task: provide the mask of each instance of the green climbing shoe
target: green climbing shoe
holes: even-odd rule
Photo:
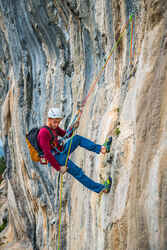
[[[112,137],[108,137],[103,145],[106,149],[106,152],[109,153],[110,151],[110,147],[112,143]]]
[[[110,175],[108,178],[104,183],[105,188],[102,190],[104,193],[109,193],[112,185],[112,178]]]

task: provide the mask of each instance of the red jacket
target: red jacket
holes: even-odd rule
[[[48,129],[46,128],[41,128],[39,132],[38,137],[37,136],[38,143],[43,152],[45,157],[52,166],[58,171],[60,170],[60,166],[58,162],[56,160],[54,156],[53,156],[51,151],[54,147],[50,143],[52,137]],[[59,136],[62,137],[66,134],[66,130],[64,130],[59,127],[54,130],[52,128],[53,135],[54,133],[55,138],[53,142],[54,146],[60,151],[64,150],[63,149],[63,147],[59,145],[58,138]],[[71,136],[70,134],[69,138]]]

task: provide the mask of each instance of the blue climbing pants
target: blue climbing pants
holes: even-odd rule
[[[95,182],[84,174],[83,170],[76,165],[73,161],[69,160],[68,159],[67,166],[67,172],[70,174],[81,183],[86,187],[91,190],[97,193],[101,192],[105,187],[104,185]],[[93,143],[93,142],[86,138],[79,135],[75,135],[72,139],[70,154],[79,146],[84,148],[88,150],[96,153],[99,154],[101,150],[101,145]],[[71,138],[70,138],[64,146],[64,150],[62,153],[58,153],[54,154],[55,158],[60,165],[60,166],[64,166],[65,164],[68,152],[70,146]]]

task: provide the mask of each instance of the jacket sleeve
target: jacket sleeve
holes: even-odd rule
[[[51,152],[50,139],[51,139],[50,136],[49,132],[45,130],[41,130],[43,131],[40,131],[38,138],[39,144],[43,152],[45,157],[54,168],[58,171],[60,170],[60,166],[58,162],[57,162],[55,158],[52,154]]]

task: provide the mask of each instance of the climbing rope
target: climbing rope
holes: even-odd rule
[[[80,119],[83,112],[83,108],[85,105],[89,97],[92,93],[93,92],[95,87],[106,67],[108,63],[111,58],[113,53],[118,46],[123,36],[125,31],[129,24],[130,23],[132,23],[133,19],[133,15],[131,15],[126,23],[122,28],[122,30],[119,37],[117,41],[116,40],[111,51],[109,55],[106,60],[105,64],[104,64],[99,72],[96,77],[92,84],[90,89],[89,90],[87,95],[83,100],[81,103],[80,116],[79,120]]]
[[[57,250],[61,249],[60,248],[60,239],[61,223],[61,216],[62,202],[62,198],[63,182],[63,174],[61,174],[60,187],[60,199],[59,214],[59,218],[58,233],[58,246]],[[70,140],[70,143],[66,159],[65,166],[67,169],[67,163],[68,161],[71,148],[72,142],[74,136],[74,132],[73,130],[72,136]]]
[[[133,20],[131,15],[129,18],[129,19],[125,25],[123,27],[119,37],[117,41],[116,40],[111,51],[109,55],[106,60],[105,64],[103,65],[101,69],[97,75],[90,88],[87,95],[83,100],[81,103],[80,107],[77,112],[72,122],[73,125],[75,121],[80,120],[83,113],[83,109],[89,97],[92,93],[93,92],[96,85],[105,69],[114,51],[118,46],[123,36],[125,31],[128,26]],[[63,180],[63,174],[61,174],[60,187],[60,201],[59,212],[59,216],[58,235],[58,246],[57,250],[61,249],[60,248],[60,240],[61,222],[61,218],[62,200]],[[73,130],[72,135],[70,141],[70,143],[66,159],[65,166],[67,169],[67,164],[71,148],[73,136],[74,136],[74,132]],[[67,129],[68,137],[70,132],[71,132],[70,129]]]
[[[58,198],[59,196],[59,192],[60,194],[60,200],[59,213],[59,217],[58,234],[58,246],[57,250],[61,249],[60,248],[60,239],[61,223],[61,218],[62,202],[62,198],[63,182],[63,174],[59,174],[58,181]],[[69,158],[72,142],[74,136],[75,130],[75,128],[72,132],[72,137],[71,135],[70,143],[66,159],[65,166],[67,170],[67,163]],[[79,111],[78,111],[73,120],[71,126],[77,121],[78,118],[79,120]],[[70,135],[71,131],[72,130],[68,129],[67,130],[68,137]]]

